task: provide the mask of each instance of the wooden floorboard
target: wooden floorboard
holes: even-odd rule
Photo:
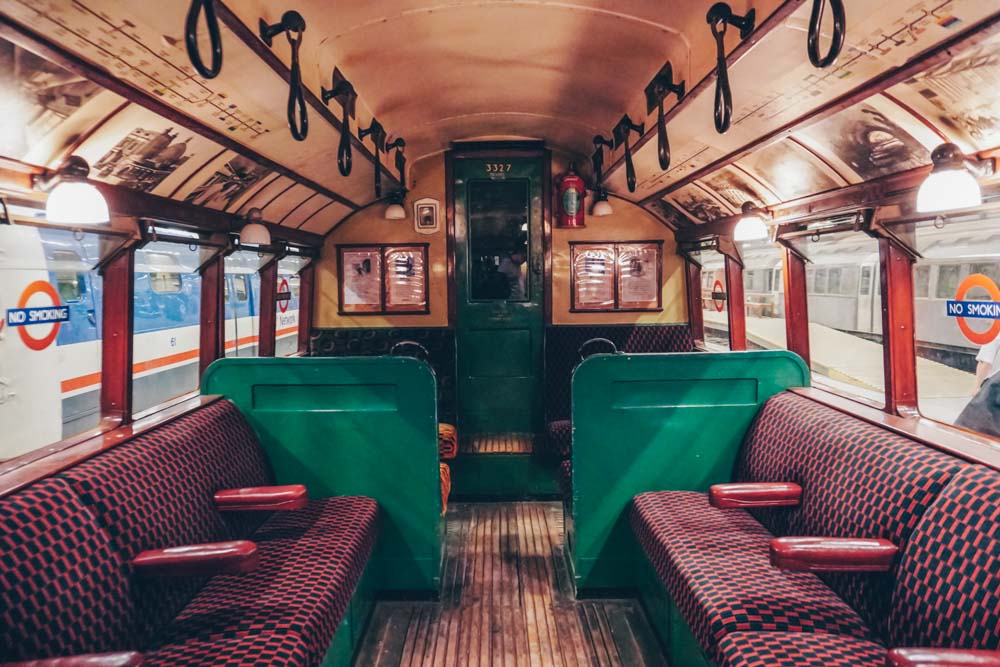
[[[639,603],[631,599],[576,601],[566,561],[562,507],[560,503],[524,502],[516,503],[455,503],[449,508],[440,602],[379,601],[354,664],[360,667],[666,667],[665,660]]]
[[[498,433],[494,434],[477,434],[461,440],[459,448],[460,453],[467,454],[529,454],[533,452],[534,434],[526,433]]]

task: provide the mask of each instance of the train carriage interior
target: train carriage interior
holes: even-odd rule
[[[0,667],[226,666],[231,667],[1000,667],[1000,7],[995,0],[334,0],[0,0]]]

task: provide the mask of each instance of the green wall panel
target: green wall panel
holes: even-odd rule
[[[235,402],[254,427],[270,459],[279,484],[304,483],[312,497],[361,494],[378,500],[382,511],[382,526],[376,551],[370,564],[372,585],[379,590],[436,592],[439,585],[442,537],[441,533],[435,378],[426,363],[409,358],[373,357],[365,358],[242,358],[221,359],[210,366],[203,377],[202,394],[221,394]]]
[[[617,589],[638,587],[636,558],[644,558],[628,527],[627,508],[635,494],[656,490],[706,490],[712,484],[730,480],[735,459],[745,432],[764,400],[788,387],[809,385],[809,370],[798,356],[781,350],[764,352],[598,355],[590,357],[575,370],[572,383],[573,457],[573,495],[571,520],[567,526],[573,546],[573,565],[579,589]]]

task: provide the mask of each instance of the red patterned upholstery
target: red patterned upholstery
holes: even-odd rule
[[[776,632],[770,633],[737,632],[726,636],[720,643],[721,667],[883,667],[885,663],[886,649],[879,644],[852,637],[821,634]]]
[[[976,466],[968,468],[955,477],[924,516],[912,536],[900,563],[898,582],[894,591],[890,624],[890,638],[893,647],[941,647],[1000,650],[1000,472]]]
[[[557,461],[561,461],[570,457],[572,446],[572,424],[569,419],[552,421],[546,427],[546,437],[540,440],[540,454],[546,458]]]
[[[572,460],[565,460],[560,463],[558,481],[560,490],[563,496],[566,500],[570,500],[572,497]]]
[[[775,535],[885,538],[904,549],[911,532],[928,507],[962,465],[957,459],[795,394],[786,391],[768,400],[747,435],[736,470],[736,481],[781,481],[799,483],[804,490],[800,507],[751,511]],[[821,579],[858,612],[880,637],[885,637],[895,571],[883,574],[823,574]]]
[[[52,478],[41,481],[0,501],[0,660],[20,660],[109,651],[128,647],[131,636],[132,603],[121,561],[115,552],[106,533],[64,480]]]
[[[176,667],[180,665],[211,665],[215,667],[277,667],[308,665],[308,652],[305,641],[295,633],[266,633],[247,637],[209,640],[189,640],[182,643],[168,645],[158,650],[145,654],[145,667]]]
[[[253,430],[233,403],[221,401],[191,413],[72,468],[62,474],[107,529],[124,562],[129,562],[141,551],[245,537],[264,514],[249,513],[251,518],[236,518],[228,527],[214,506],[213,495],[218,489],[273,484],[273,477]],[[156,629],[175,616],[205,582],[201,578],[163,580],[139,577],[133,587],[137,614],[143,624],[139,637],[148,638]]]
[[[375,500],[359,497],[338,497],[313,501],[304,511],[274,513],[252,537],[260,549],[260,566],[248,575],[214,577],[157,638],[155,646],[164,646],[198,640],[239,639],[269,633],[294,633],[302,638],[308,661],[316,663],[321,660],[344,614],[372,550],[377,532],[379,510]]]
[[[633,530],[656,571],[702,646],[711,652],[718,642],[729,633],[740,631],[786,631],[835,633],[867,638],[871,634],[864,621],[813,574],[785,572],[772,567],[769,558],[769,545],[772,535],[750,515],[742,510],[720,509],[710,506],[706,494],[684,491],[641,493],[633,502],[630,518]]]

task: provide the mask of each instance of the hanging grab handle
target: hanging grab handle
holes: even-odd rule
[[[352,84],[342,75],[339,69],[335,69],[330,90],[322,87],[321,92],[322,101],[327,105],[331,99],[336,99],[342,106],[343,112],[340,139],[338,145],[337,161],[339,170],[342,176],[347,177],[352,173],[352,152],[350,118],[355,117],[355,107],[357,96]]]
[[[268,25],[263,19],[259,19],[259,31],[261,39],[268,47],[272,46],[274,37],[284,32],[291,48],[290,86],[287,108],[287,119],[292,136],[298,141],[304,141],[308,134],[308,116],[302,83],[299,53],[302,40],[302,35],[306,28],[304,18],[297,11],[286,11],[278,24]]]
[[[661,170],[668,170],[671,160],[671,154],[665,119],[665,98],[671,94],[675,94],[679,103],[683,99],[686,89],[685,81],[674,83],[672,65],[669,61],[664,64],[660,71],[646,87],[645,92],[647,107],[647,113],[653,110],[653,106],[657,107],[657,119],[658,159]]]
[[[808,55],[811,63],[817,68],[825,68],[833,64],[839,56],[843,48],[846,35],[846,15],[843,0],[830,0],[833,25],[830,47],[826,56],[820,55],[820,39],[822,31],[823,16],[825,12],[826,0],[814,0],[810,20],[807,44]]]
[[[755,26],[755,10],[751,9],[744,17],[734,15],[729,5],[722,1],[712,6],[706,16],[716,43],[717,57],[717,76],[715,94],[714,121],[717,132],[722,134],[728,131],[731,126],[733,109],[732,92],[728,72],[724,39],[729,25],[739,29],[741,38],[746,39],[752,32]]]
[[[384,128],[378,120],[373,118],[370,127],[359,129],[359,138],[362,140],[370,135],[375,148],[374,188],[375,198],[379,200],[382,196],[381,152],[385,147],[387,135]]]
[[[631,194],[636,191],[637,183],[636,172],[632,156],[630,144],[630,133],[635,132],[641,136],[644,132],[644,124],[634,124],[626,113],[613,130],[615,149],[623,145],[625,149],[626,179],[628,189]]]
[[[660,168],[664,171],[669,168],[671,160],[671,152],[666,127],[663,99],[659,101],[658,108],[657,122],[658,154],[658,160]]]
[[[215,78],[221,71],[223,56],[220,30],[218,20],[215,13],[214,0],[192,0],[187,16],[185,26],[185,41],[188,54],[192,64],[196,70],[203,78],[210,79]],[[198,18],[203,11],[208,31],[211,49],[211,67],[206,67],[200,53],[198,43]]]

